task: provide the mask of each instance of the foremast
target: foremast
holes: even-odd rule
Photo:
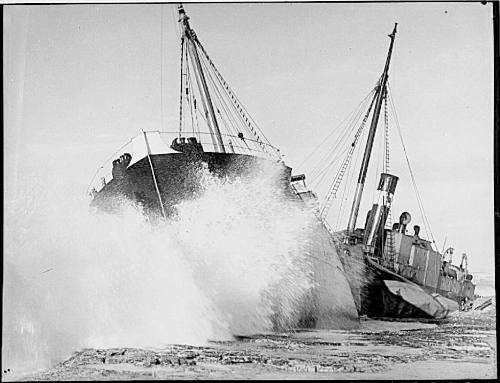
[[[388,53],[383,73],[379,81],[377,88],[377,92],[375,106],[371,122],[370,128],[359,175],[353,203],[348,224],[348,232],[352,232],[354,231],[366,178],[369,163],[381,109],[383,100],[386,94],[386,89],[388,77],[388,73],[390,64],[395,37],[397,30],[397,24],[396,22],[392,33],[388,35],[391,39]]]
[[[186,44],[186,48],[189,55],[196,68],[195,73],[196,82],[199,89],[202,100],[202,104],[208,124],[212,138],[215,137],[214,146],[220,152],[225,153],[225,149],[212,101],[197,49],[198,39],[195,33],[191,28],[189,24],[189,18],[185,12],[182,4],[178,5],[179,20],[182,30],[182,45]]]

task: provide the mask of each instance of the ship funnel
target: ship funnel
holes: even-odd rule
[[[365,228],[365,233],[364,242],[368,252],[373,253],[375,248],[375,243],[377,239],[377,235],[382,232],[386,222],[392,200],[396,187],[398,181],[398,177],[387,173],[382,173],[378,187],[378,201],[373,206],[369,213],[369,214]]]

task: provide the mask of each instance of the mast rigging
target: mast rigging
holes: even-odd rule
[[[205,117],[207,120],[208,126],[211,132],[211,136],[214,141],[213,143],[215,148],[217,148],[219,152],[225,153],[225,149],[212,102],[206,79],[204,73],[197,50],[197,46],[198,40],[195,33],[191,28],[189,24],[189,18],[186,14],[182,5],[179,4],[178,11],[182,28],[182,37],[186,39],[187,49],[192,61],[196,67],[195,78],[199,88],[203,107],[205,111]],[[213,138],[215,134],[215,139]]]
[[[391,40],[383,74],[382,74],[377,91],[377,97],[374,110],[364,154],[360,171],[354,199],[348,224],[348,232],[353,232],[355,228],[357,218],[364,186],[375,135],[381,110],[382,102],[386,94],[386,87],[390,62],[396,33],[397,31],[397,23],[395,23],[394,29],[389,36]]]

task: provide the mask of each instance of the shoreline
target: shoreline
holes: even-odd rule
[[[331,330],[303,330],[290,333],[273,333],[259,334],[232,341],[210,342],[208,346],[170,345],[155,349],[122,348],[108,349],[87,349],[75,353],[69,358],[50,369],[18,377],[3,375],[3,381],[44,380],[86,380],[185,379],[404,379],[496,379],[496,320],[494,306],[488,310],[457,313],[442,323],[392,322],[362,319],[358,330],[351,331]]]

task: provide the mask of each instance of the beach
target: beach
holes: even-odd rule
[[[456,313],[440,323],[409,321],[384,321],[361,318],[359,329],[352,331],[324,330],[297,330],[285,333],[269,333],[237,337],[233,341],[211,342],[205,346],[173,345],[152,349],[126,348],[80,350],[52,368],[12,379],[5,373],[2,380],[100,380],[173,379],[387,379],[496,379],[496,330],[495,303],[482,311],[474,310]]]

